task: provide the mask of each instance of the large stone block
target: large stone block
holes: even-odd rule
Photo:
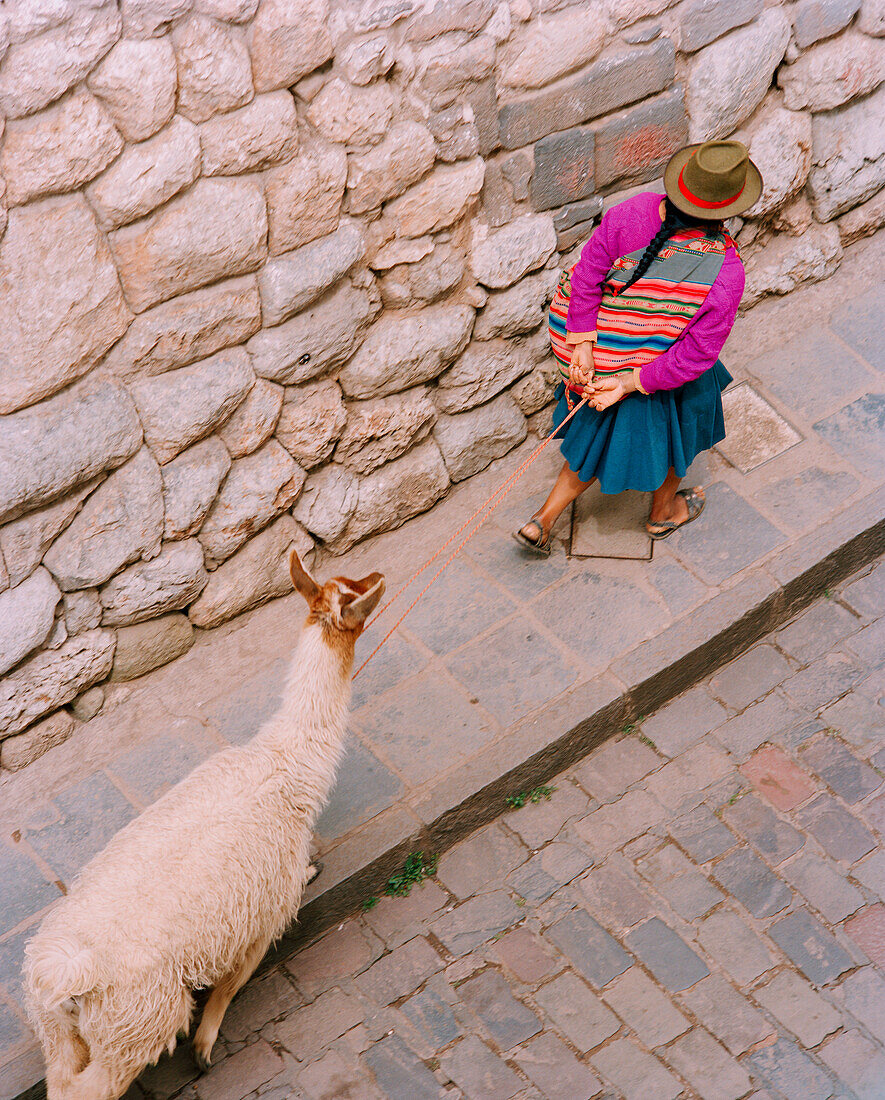
[[[809,190],[817,219],[827,221],[868,198],[885,184],[885,89],[881,89],[869,97],[848,107],[817,115],[813,119],[813,164],[809,177]]]
[[[164,538],[171,540],[185,538],[196,533],[199,529],[217,495],[221,484],[230,469],[231,457],[224,445],[218,438],[213,436],[196,444],[162,467],[164,498]]]
[[[56,100],[83,78],[107,52],[119,37],[121,26],[120,15],[115,6],[109,5],[98,11],[90,5],[78,5],[66,23],[11,46],[4,59],[0,77],[0,112],[9,118],[18,118],[35,112]]]
[[[692,53],[714,41],[729,31],[746,24],[757,17],[763,10],[765,0],[691,0],[679,8],[679,48],[686,53]]]
[[[98,480],[93,480],[70,494],[44,508],[28,513],[20,518],[4,525],[0,530],[0,552],[6,571],[6,581],[9,586],[16,586],[36,569],[45,551],[60,532],[66,528],[73,518],[83,500],[96,486]]]
[[[495,42],[489,35],[482,35],[465,41],[459,36],[453,35],[427,46],[417,52],[416,62],[420,73],[419,84],[420,92],[429,99],[431,107],[436,110],[448,107],[462,98],[465,85],[489,77],[495,64]]]
[[[307,112],[308,118],[317,130],[332,142],[358,146],[375,143],[381,139],[387,131],[394,109],[394,99],[391,87],[383,79],[363,88],[352,85],[338,77],[328,82],[313,100]]]
[[[255,276],[245,276],[177,297],[137,316],[122,339],[115,345],[104,362],[108,372],[122,379],[157,375],[208,357],[226,347],[242,343],[261,328],[261,308]]]
[[[170,614],[150,621],[122,627],[117,633],[117,643],[111,676],[112,681],[129,681],[167,663],[181,655],[191,647],[195,639],[193,626],[185,614]]]
[[[121,0],[120,6],[122,10],[124,33],[128,38],[146,39],[166,34],[173,24],[193,8],[193,0]]]
[[[49,395],[86,373],[125,331],[132,314],[127,310],[109,251],[84,200],[80,196],[61,199],[52,199],[12,212],[0,246],[0,345],[3,349],[3,368],[0,372],[0,414],[13,411]]]
[[[6,672],[46,640],[53,628],[55,609],[61,597],[61,592],[46,569],[40,567],[24,581],[0,594],[0,675]]]
[[[120,385],[109,381],[88,381],[34,408],[4,418],[0,432],[0,520],[14,518],[23,512],[49,502],[107,469],[118,466],[137,451],[142,441],[142,429],[131,398]]]
[[[675,151],[686,143],[688,128],[682,87],[678,86],[646,102],[604,120],[596,127],[595,173],[596,186],[602,187],[619,180],[623,185],[656,177]]]
[[[42,652],[21,665],[0,682],[0,733],[17,734],[33,722],[68,702],[86,688],[106,677],[111,669],[116,639],[112,631],[96,629],[82,633],[64,643],[59,649]]]
[[[165,464],[191,444],[207,435],[225,421],[245,398],[255,381],[246,352],[241,348],[232,348],[193,365],[153,378],[146,379],[133,385],[131,391],[144,428],[145,440],[160,462]]]
[[[339,52],[339,61],[346,76],[353,84],[364,85],[379,77],[387,74],[394,64],[395,57],[391,41],[382,33],[366,39],[352,41]]]
[[[527,427],[525,418],[510,396],[504,394],[485,405],[453,416],[441,416],[432,431],[453,482],[461,481],[485,468],[496,458],[501,457],[526,438]]]
[[[572,72],[595,58],[602,48],[608,27],[608,20],[603,6],[591,4],[537,17],[523,24],[499,50],[498,59],[499,85],[506,88],[519,89],[538,88]]]
[[[173,296],[221,279],[254,271],[265,257],[267,226],[264,196],[259,186],[250,180],[199,180],[187,194],[180,196],[149,217],[110,233],[109,238],[127,298],[137,313]]]
[[[334,542],[343,532],[356,508],[358,499],[358,480],[351,472],[332,462],[309,476],[300,496],[292,510],[293,515],[315,538],[325,543]]]
[[[655,16],[672,7],[676,0],[607,0],[607,10],[610,18],[617,29],[621,29],[632,24],[638,20],[648,17]]]
[[[502,340],[481,342],[470,345],[460,358],[440,377],[434,396],[435,405],[443,412],[451,414],[470,409],[487,401],[531,370],[534,364],[530,356],[523,350]]]
[[[367,152],[349,156],[347,184],[349,208],[352,213],[361,213],[380,206],[383,202],[400,194],[432,168],[435,158],[434,140],[427,128],[416,122],[407,120],[395,124],[382,142]]]
[[[374,325],[360,348],[340,372],[339,382],[348,398],[364,398],[387,395],[427,381],[441,373],[465,347],[472,327],[474,314],[470,307],[455,305],[429,306],[415,315],[386,314]]]
[[[439,167],[400,196],[387,203],[382,217],[373,227],[378,244],[397,238],[415,238],[444,229],[460,219],[476,199],[481,191],[485,168],[483,160],[478,157],[465,163]]]
[[[207,565],[210,569],[227,559],[248,539],[291,505],[299,494],[306,478],[305,472],[277,441],[272,440],[257,452],[233,462],[221,491],[199,533]]]
[[[764,107],[755,118],[748,132],[739,136],[747,145],[752,159],[762,174],[764,186],[761,196],[748,213],[748,217],[759,218],[765,217],[801,190],[807,179],[812,159],[812,122],[810,114],[788,111],[775,103]]]
[[[88,77],[87,86],[100,100],[127,141],[140,142],[150,137],[169,122],[175,110],[177,76],[174,50],[168,37],[145,40],[126,39],[117,43]]]
[[[555,249],[555,234],[550,216],[545,214],[525,214],[497,230],[489,232],[488,227],[481,224],[474,225],[470,262],[471,271],[480,284],[493,289],[501,289],[511,286],[524,275],[544,265]]]
[[[813,225],[800,237],[778,236],[748,261],[746,286],[742,302],[743,308],[748,308],[766,294],[787,294],[802,282],[823,280],[833,274],[841,262],[842,248],[837,226],[831,225]]]
[[[259,272],[262,318],[265,326],[274,326],[284,321],[313,301],[337,281],[365,254],[365,244],[357,222],[346,220],[332,234],[268,261]]]
[[[546,270],[536,275],[523,278],[510,289],[490,294],[483,309],[477,314],[473,335],[476,340],[488,340],[499,336],[510,337],[534,330],[544,321],[546,307],[552,297],[560,272]]]
[[[243,106],[251,100],[254,94],[249,53],[243,42],[213,20],[205,17],[194,16],[175,28],[173,32],[178,78],[178,111],[194,123],[204,122],[215,114]]]
[[[662,38],[650,45],[608,52],[590,65],[579,75],[560,82],[556,87],[502,106],[499,113],[500,141],[506,149],[515,149],[527,145],[551,133],[567,129],[663,90],[672,82],[675,72],[675,49],[670,39]]]
[[[238,458],[253,452],[270,438],[279,419],[284,397],[283,387],[264,379],[259,378],[246,398],[229,419],[219,430],[218,434],[232,457]]]
[[[496,6],[496,0],[436,0],[436,2],[423,5],[423,11],[416,4],[408,5],[402,4],[398,5],[403,11],[413,15],[406,27],[405,36],[408,41],[424,42],[432,41],[442,34],[459,31],[474,34],[481,30],[492,16]],[[380,10],[386,17],[388,5],[382,5]]]
[[[299,387],[289,388],[275,432],[276,437],[303,468],[309,470],[320,464],[330,456],[343,429],[347,417],[340,389],[336,383],[329,379]]]
[[[417,388],[403,394],[351,404],[347,411],[347,422],[335,452],[335,460],[360,474],[367,474],[387,462],[396,459],[414,444],[426,436],[437,417],[436,409],[424,388]]]
[[[726,136],[749,117],[765,96],[771,84],[772,76],[785,54],[790,35],[790,21],[780,8],[768,8],[756,22],[749,26],[732,32],[699,52],[692,61],[687,83],[686,97],[691,121],[690,140],[696,142]]]
[[[188,617],[195,626],[206,628],[215,626],[274,597],[291,592],[292,584],[289,572],[289,551],[294,547],[308,566],[313,542],[304,530],[288,515],[284,515],[249,541],[232,557],[211,574],[208,584],[198,599],[188,610]]]
[[[531,179],[531,201],[535,210],[544,210],[561,206],[592,194],[595,188],[594,169],[595,134],[591,126],[570,129],[545,137],[534,145],[534,169]]]
[[[885,223],[885,190],[881,190],[869,200],[840,217],[837,222],[843,247],[872,234]],[[2,533],[0,533],[0,543],[2,543]]]
[[[66,741],[74,730],[74,720],[66,710],[60,710],[21,733],[3,740],[0,750],[0,770],[17,771],[33,762],[52,748]]]
[[[206,121],[199,127],[199,139],[202,150],[202,171],[204,176],[229,175],[258,170],[289,160],[297,152],[298,142],[297,120],[294,97],[286,89],[255,97],[248,105]]]
[[[191,184],[200,173],[201,153],[197,127],[183,118],[177,116],[170,125],[150,139],[130,147],[88,188],[87,193],[102,227],[107,230],[129,223],[149,213]]]
[[[366,326],[376,315],[378,307],[370,295],[345,283],[322,300],[283,324],[259,332],[246,344],[254,369],[259,376],[284,384],[297,384],[311,379],[348,358],[361,338]]]
[[[285,87],[290,87],[332,57],[334,50],[329,29],[329,0],[263,0],[250,29],[250,48],[254,81],[257,92],[263,92]]]
[[[791,65],[781,67],[778,74],[778,83],[783,90],[785,107],[792,109],[807,108],[816,112],[835,108],[878,87],[885,78],[885,42],[850,31],[839,37],[815,46],[805,52]]]
[[[885,0],[862,0],[860,15],[858,22],[858,28],[865,33],[878,37],[885,36]]]
[[[128,625],[185,607],[199,595],[208,580],[201,544],[195,538],[166,544],[158,556],[146,562],[139,562],[115,576],[101,589],[100,596],[103,609],[102,624],[108,626]]]
[[[97,100],[87,92],[76,92],[57,105],[33,117],[8,123],[0,161],[0,171],[7,182],[7,202],[11,207],[48,194],[69,192],[78,188],[104,170],[123,148],[123,139]]]
[[[428,304],[435,301],[455,288],[461,281],[465,273],[466,259],[462,252],[449,244],[441,243],[436,245],[428,255],[413,263],[395,264],[379,281],[383,303],[390,308],[401,308],[415,304]]]
[[[141,557],[150,558],[159,552],[163,528],[163,507],[162,482],[159,467],[147,448],[142,448],[134,457],[107,478],[91,495],[65,531],[53,544],[44,557],[44,563],[65,592],[102,584],[122,568]]]
[[[431,438],[411,449],[406,455],[382,466],[360,482],[357,507],[340,541],[342,548],[348,547],[371,534],[399,527],[408,519],[430,508],[446,491],[450,479],[438,447]]]
[[[268,214],[270,255],[287,252],[334,231],[338,226],[347,173],[346,154],[341,147],[317,140],[303,146],[299,155],[289,162],[268,172],[265,178]]]
[[[818,41],[832,36],[849,24],[861,6],[861,0],[801,0],[794,6],[793,17],[793,31],[796,44],[800,49],[804,49]]]

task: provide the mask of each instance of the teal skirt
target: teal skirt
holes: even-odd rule
[[[627,490],[654,491],[662,484],[671,467],[681,479],[696,456],[726,438],[721,393],[733,379],[719,360],[698,378],[676,389],[645,395],[634,392],[604,412],[585,405],[556,436],[562,440],[561,451],[569,466],[584,482],[597,478],[603,493],[614,494]],[[556,392],[558,400],[553,416],[553,425],[558,429],[569,412],[562,382]]]

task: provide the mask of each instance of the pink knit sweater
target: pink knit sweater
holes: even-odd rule
[[[745,277],[743,264],[735,249],[729,247],[720,271],[707,296],[680,336],[669,349],[641,368],[640,378],[643,389],[650,393],[659,390],[674,389],[697,377],[715,363],[733,325],[744,287]],[[663,195],[650,193],[641,193],[609,209],[583,249],[571,276],[571,294],[567,320],[568,331],[575,333],[595,331],[597,315],[602,295],[600,283],[617,258],[645,247],[661,227],[660,205]]]

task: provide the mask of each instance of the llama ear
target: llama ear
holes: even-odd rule
[[[304,568],[296,551],[292,549],[290,556],[290,575],[295,589],[310,603],[320,592],[320,588]]]
[[[375,608],[385,590],[385,579],[378,574],[373,574],[377,579],[369,590],[349,603],[342,609],[341,616],[346,627],[352,628],[362,625]]]

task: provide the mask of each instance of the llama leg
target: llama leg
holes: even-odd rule
[[[60,1020],[56,1017],[49,1017],[41,1021],[43,1031],[45,1036],[44,1051],[46,1058],[46,1079],[48,1100],[54,1100],[73,1079],[89,1063],[89,1051],[73,1020]]]
[[[308,876],[305,883],[305,887],[311,885],[318,877],[322,872],[324,868],[324,864],[321,860],[314,858],[307,868],[307,872]]]
[[[248,948],[238,966],[222,978],[212,991],[206,1003],[200,1024],[195,1035],[193,1045],[196,1060],[201,1069],[208,1070],[211,1063],[211,1053],[227,1008],[240,988],[246,983],[265,954],[270,944],[270,937],[263,937]]]
[[[49,1094],[53,1100],[119,1100],[137,1076],[136,1072],[116,1066],[100,1057],[96,1057],[68,1085],[58,1090],[55,1095]]]

